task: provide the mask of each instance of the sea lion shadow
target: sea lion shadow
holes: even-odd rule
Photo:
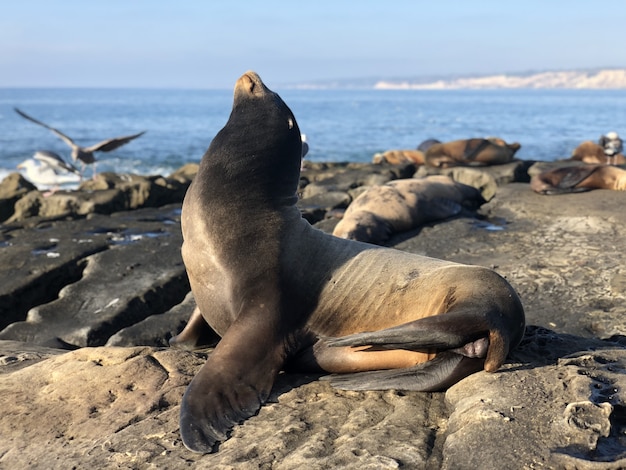
[[[389,247],[393,247],[406,241],[419,235],[424,227],[431,227],[437,224],[433,222],[434,223],[423,224],[416,228],[407,231],[394,234],[390,237],[384,245]],[[450,220],[449,218],[445,220]]]
[[[441,224],[453,221],[458,219],[481,220],[481,217],[476,212],[469,209],[463,208],[460,213],[440,220],[424,223],[417,227],[403,232],[394,233],[383,246],[394,247],[416,237],[426,228],[431,228]]]
[[[557,364],[560,360],[581,353],[603,348],[626,348],[626,335],[615,335],[607,339],[587,338],[561,333],[536,325],[528,325],[523,338],[519,345],[508,354],[506,363],[512,366],[501,372],[512,372],[522,370],[528,370],[540,367]]]
[[[321,378],[328,375],[327,373],[299,373],[289,371],[291,372],[281,372],[277,377],[266,403],[277,403],[280,396],[302,386],[310,384],[314,382],[320,381]]]

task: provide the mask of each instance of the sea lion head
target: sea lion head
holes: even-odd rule
[[[301,163],[302,147],[301,134],[294,115],[278,94],[268,89],[256,72],[248,71],[237,80],[234,91],[233,107],[227,123],[212,141],[200,164],[198,177],[203,178],[206,186],[219,190],[225,194],[233,194],[232,190],[245,184],[245,190],[250,196],[275,202],[288,200],[290,204],[295,203]]]
[[[366,240],[370,243],[377,244],[381,244],[387,241],[392,234],[393,228],[389,222],[384,218],[379,217],[375,214],[369,211],[361,211],[343,219],[338,223],[332,235],[342,238],[353,240]]]

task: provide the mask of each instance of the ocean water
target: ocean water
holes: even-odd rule
[[[306,134],[310,149],[307,159],[315,161],[346,161],[369,162],[375,153],[390,149],[414,148],[425,139],[436,138],[442,141],[484,136],[495,136],[522,143],[518,158],[549,161],[567,157],[582,140],[597,140],[600,135],[613,130],[626,136],[626,90],[310,90],[276,89],[294,113],[302,132]],[[70,161],[69,148],[51,132],[24,119],[13,111],[14,107],[62,131],[81,145],[92,145],[107,138],[147,131],[145,135],[110,153],[99,153],[98,171],[111,171],[166,175],[188,162],[199,162],[211,140],[227,121],[232,105],[232,90],[54,89],[0,89],[0,179],[15,170],[16,166],[39,149],[52,150]]]

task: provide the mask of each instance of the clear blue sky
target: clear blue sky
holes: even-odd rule
[[[239,75],[249,69],[257,70],[268,84],[278,85],[316,80],[367,77],[406,77],[426,75],[477,74],[539,70],[604,67],[626,67],[626,0],[435,0],[359,0],[267,1],[225,0],[4,0],[0,6],[0,87],[41,86],[231,88]]]

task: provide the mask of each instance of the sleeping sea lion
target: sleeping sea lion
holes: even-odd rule
[[[515,154],[522,146],[518,143],[507,144],[504,140],[493,137],[489,138],[474,138],[435,144],[431,145],[425,153],[425,161],[428,166],[445,168],[455,166],[481,166],[503,164],[511,162]]]
[[[430,138],[423,141],[418,145],[417,149],[423,152],[425,152],[431,147],[435,144],[439,144],[441,143],[438,139]]]
[[[372,160],[373,164],[380,164],[384,162],[391,164],[395,164],[412,163],[418,165],[424,165],[424,153],[419,150],[405,149],[407,150],[388,150],[384,152],[375,154]]]
[[[193,451],[211,453],[234,425],[257,413],[269,395],[277,374],[282,370],[313,371],[347,375],[340,381],[333,375],[330,383],[349,389],[377,389],[442,390],[477,370],[496,371],[522,337],[525,323],[523,308],[513,288],[495,272],[483,267],[462,265],[339,238],[310,227],[296,206],[302,144],[298,125],[291,111],[278,95],[268,89],[255,72],[247,72],[236,82],[232,112],[224,128],[214,137],[185,196],[182,212],[183,257],[197,306],[187,327],[172,342],[175,346],[194,347],[210,326],[222,338],[189,385],[181,402],[180,427],[184,444]]]
[[[335,227],[333,235],[344,238],[378,244],[384,243],[394,233],[410,230],[426,223],[458,215],[466,207],[474,210],[485,202],[479,190],[473,187],[454,181],[450,176],[435,175],[424,178],[412,178],[395,180],[383,185],[370,187],[358,196],[348,207],[342,219]]]
[[[546,171],[532,177],[530,183],[531,189],[537,193],[549,195],[587,191],[593,189],[607,189],[623,191],[626,190],[626,170],[610,165],[581,165],[579,166],[564,167]]]
[[[626,159],[622,153],[615,153],[609,157],[605,152],[604,147],[590,140],[583,142],[573,151],[570,160],[581,161],[590,164],[605,164],[609,163],[614,164],[621,165],[626,163]]]

